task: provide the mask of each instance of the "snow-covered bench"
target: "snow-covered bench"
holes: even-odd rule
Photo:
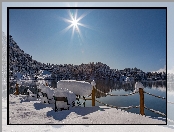
[[[92,91],[92,87],[95,82],[93,80],[92,84],[89,83],[84,81],[68,80],[62,80],[57,83],[57,89],[55,89],[54,96],[56,101],[55,104],[55,108],[56,108],[55,110],[59,108],[64,108],[69,109],[69,106],[73,106],[73,102],[77,101],[76,100],[76,95],[85,96],[83,97],[90,95]]]
[[[58,88],[54,90],[55,107],[55,111],[59,110],[57,109],[62,109],[60,110],[65,109],[69,109],[69,107],[72,107],[72,102],[76,100],[76,95],[72,92],[65,88],[60,88],[60,89]]]
[[[76,95],[85,96],[83,97],[90,95],[92,91],[92,87],[95,82],[93,81],[90,85],[90,83],[84,81],[66,80],[62,80],[57,83],[57,88],[54,89],[49,87],[50,86],[45,86],[44,84],[40,84],[38,87],[38,95],[41,96],[41,103],[55,103],[55,111],[57,111],[59,109],[68,109],[73,106],[73,101],[75,104],[76,99]]]

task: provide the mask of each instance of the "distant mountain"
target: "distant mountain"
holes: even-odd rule
[[[54,78],[66,80],[73,79],[78,80],[109,79],[119,81],[121,80],[126,81],[126,77],[129,77],[133,79],[131,80],[147,80],[145,79],[150,78],[153,80],[157,80],[164,79],[166,78],[164,73],[161,73],[165,70],[164,69],[160,69],[161,74],[157,73],[153,73],[155,74],[149,73],[151,72],[146,73],[139,69],[135,67],[136,68],[125,68],[124,70],[112,69],[107,65],[100,62],[91,62],[87,64],[75,65],[69,64],[59,65],[55,65],[45,64],[32,59],[32,56],[24,52],[17,44],[13,39],[11,35],[9,35],[9,75],[10,79],[21,79],[25,78],[29,76],[30,79],[34,79],[35,75],[36,75],[40,74],[40,70],[45,70],[49,71],[50,74],[55,74]],[[47,73],[49,72],[44,72]]]

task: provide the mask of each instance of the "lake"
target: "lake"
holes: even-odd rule
[[[106,104],[115,106],[120,107],[137,106],[138,106],[140,102],[140,98],[139,93],[133,94],[135,95],[123,96],[111,96],[103,94],[99,93],[101,92],[96,91],[96,100],[100,101]],[[123,84],[119,82],[116,82],[108,80],[97,80],[96,83],[96,88],[102,91],[102,92],[111,94],[115,95],[123,95],[128,94],[133,92],[135,88],[135,83],[127,84]],[[162,113],[166,114],[166,99],[163,99],[152,96],[145,93],[144,94],[144,102],[147,108],[154,109],[154,110],[162,112]],[[166,98],[166,81],[161,81],[157,82],[142,82],[144,86],[144,91],[145,91],[149,93]],[[157,117],[161,117],[165,118],[165,116],[160,115],[145,109],[145,114],[146,116]],[[85,103],[85,107],[90,107],[92,106],[92,102],[91,100],[87,100],[85,101],[81,99],[80,98],[80,103],[86,102]],[[138,108],[130,108],[132,109],[127,109],[126,111],[139,114],[140,113],[140,109]],[[104,105],[97,102],[95,102],[95,106],[102,106]],[[83,105],[80,106],[84,107]]]

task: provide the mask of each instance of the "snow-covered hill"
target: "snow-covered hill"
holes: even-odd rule
[[[13,39],[11,35],[9,37],[9,72],[10,70],[9,75],[10,79],[21,79],[28,76],[32,77],[39,72],[39,71],[43,65],[41,65],[43,64],[37,61],[32,59],[32,56],[31,56],[23,51],[17,44]]]

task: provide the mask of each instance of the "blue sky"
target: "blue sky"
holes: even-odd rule
[[[36,60],[43,63],[60,64],[77,64],[93,62],[101,62],[107,64],[113,69],[117,69],[132,68],[136,67],[141,69],[144,71],[156,71],[162,68],[166,65],[166,10],[158,9],[153,10],[149,9],[138,9],[134,10],[130,9],[108,9],[97,9],[95,10],[79,9],[77,13],[77,18],[84,14],[87,14],[78,22],[88,26],[85,27],[78,25],[81,34],[75,30],[73,37],[72,36],[73,27],[65,32],[61,32],[67,27],[72,24],[65,21],[61,18],[71,19],[66,9],[56,9],[52,10],[47,9],[43,10],[25,9],[16,10],[10,10],[10,18],[9,25],[10,33],[21,49],[32,56]],[[76,10],[71,9],[70,12],[74,15]]]

